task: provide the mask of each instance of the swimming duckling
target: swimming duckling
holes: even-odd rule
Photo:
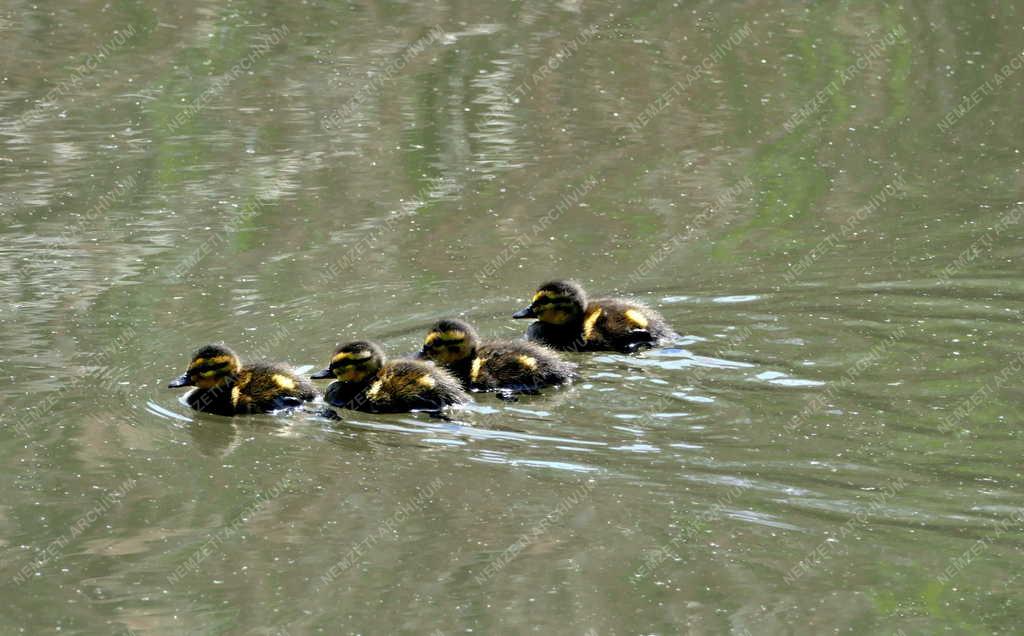
[[[655,347],[674,333],[659,313],[641,304],[629,300],[612,298],[588,301],[582,286],[572,281],[552,281],[542,285],[535,294],[530,306],[512,314],[515,319],[538,318],[527,330],[528,339],[559,349],[577,351],[592,350],[614,350],[624,352],[632,352],[644,347]]]
[[[447,372],[430,363],[403,359],[387,361],[380,347],[374,343],[361,341],[342,345],[336,349],[328,368],[312,375],[312,379],[336,378],[325,393],[325,401],[334,406],[360,411],[382,413],[406,412],[414,410],[436,411],[448,406],[468,402],[469,398],[456,379]]]
[[[543,386],[563,384],[574,378],[575,365],[564,360],[554,351],[544,346],[524,341],[489,341],[481,342],[475,329],[463,320],[447,319],[436,323],[425,338],[420,357],[428,359],[445,368],[461,381],[466,388],[477,390],[490,390],[501,389],[524,392],[532,392]]]
[[[305,401],[313,400],[318,393],[311,383],[295,374],[291,368],[282,364],[256,363],[243,366],[237,355],[226,346],[213,344],[205,346],[196,351],[185,373],[171,382],[169,388],[192,386],[197,388],[186,397],[187,402],[194,410],[221,415],[261,413],[299,406]]]

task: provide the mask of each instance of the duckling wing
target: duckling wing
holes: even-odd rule
[[[309,382],[297,376],[291,368],[285,365],[257,363],[245,368],[238,384],[239,390],[239,407],[247,404],[253,410],[273,410],[300,405],[302,401],[314,399],[316,391]]]
[[[433,387],[433,380],[430,375],[430,370],[422,367],[412,361],[395,361],[385,366],[378,378],[379,385],[378,392],[401,398],[410,398],[421,394],[427,389]]]
[[[489,341],[480,346],[478,353],[481,359],[480,371],[481,379],[496,387],[508,388],[519,387],[535,387],[552,384],[558,384],[571,380],[575,366],[561,358],[560,354],[549,348],[532,342],[520,341]]]
[[[568,361],[554,349],[542,345],[531,343],[526,343],[527,346],[523,353],[537,361],[537,369],[547,383],[558,384],[570,381],[576,377],[577,365]]]
[[[596,317],[592,327],[594,334],[616,349],[631,350],[644,345],[654,346],[670,332],[664,320],[658,312],[638,302],[615,299],[603,299],[592,302],[599,310],[593,313]]]
[[[465,395],[459,386],[457,381],[446,372],[428,363],[412,360],[396,360],[386,364],[366,393],[369,399],[383,406],[387,405],[397,409],[435,409],[465,401]]]

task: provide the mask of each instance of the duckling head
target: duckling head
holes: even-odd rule
[[[582,319],[587,305],[586,294],[580,285],[572,281],[551,281],[540,286],[534,296],[529,306],[513,314],[514,319],[535,318],[542,322],[554,325],[562,325]]]
[[[322,379],[335,378],[341,382],[361,383],[376,374],[384,364],[386,360],[382,349],[373,342],[358,341],[342,345],[337,348],[331,359],[329,367],[310,376],[313,379]]]
[[[239,374],[241,370],[241,361],[233,351],[224,345],[214,344],[202,347],[195,352],[186,372],[169,383],[169,388],[192,386],[202,389],[212,389],[228,382]]]
[[[479,342],[478,334],[472,326],[463,321],[455,319],[446,319],[438,322],[433,326],[425,338],[420,357],[430,360],[441,366],[453,365],[471,358],[475,355]]]

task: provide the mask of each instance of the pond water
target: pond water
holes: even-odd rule
[[[2,632],[79,634],[536,633],[572,634],[1019,633],[1024,614],[1021,400],[1022,326],[1024,15],[1015,3],[683,2],[185,2],[8,3],[0,12],[0,355]],[[193,413],[167,385],[202,343],[225,340],[241,353],[320,369],[339,340],[374,338],[395,356],[415,350],[432,321],[457,314],[489,337],[519,337],[526,325],[510,318],[542,280],[573,276],[594,293],[627,295],[659,308],[680,334],[670,346],[636,355],[574,355],[583,378],[571,386],[506,403],[486,394],[447,421],[418,414],[220,418]]]

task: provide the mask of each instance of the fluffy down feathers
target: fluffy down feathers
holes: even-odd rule
[[[304,401],[310,401],[316,397],[316,390],[309,381],[296,375],[289,366],[278,364],[256,363],[243,368],[236,383],[237,391],[235,402],[235,408],[237,413],[267,412],[294,405]]]
[[[588,303],[581,320],[564,325],[553,325],[538,321],[532,324],[526,333],[529,339],[561,350],[580,351],[613,350],[629,353],[640,348],[657,346],[674,333],[658,312],[640,303],[618,299],[598,299]]]
[[[431,364],[412,360],[394,360],[386,363],[376,375],[359,384],[335,382],[328,387],[325,400],[334,406],[368,412],[405,412],[413,410],[439,410],[447,406],[467,402],[469,398],[459,385],[458,381],[445,371]]]
[[[477,353],[479,363],[470,365],[468,377],[460,377],[469,387],[480,390],[506,389],[535,390],[543,386],[563,384],[572,380],[574,376],[575,365],[564,360],[555,352],[548,348],[537,344],[523,341],[486,341],[479,346]]]
[[[316,397],[317,393],[312,384],[297,375],[287,365],[258,363],[242,367],[237,376],[230,376],[221,384],[212,388],[197,388],[185,398],[190,406],[199,411],[222,415],[264,413],[297,406]]]

